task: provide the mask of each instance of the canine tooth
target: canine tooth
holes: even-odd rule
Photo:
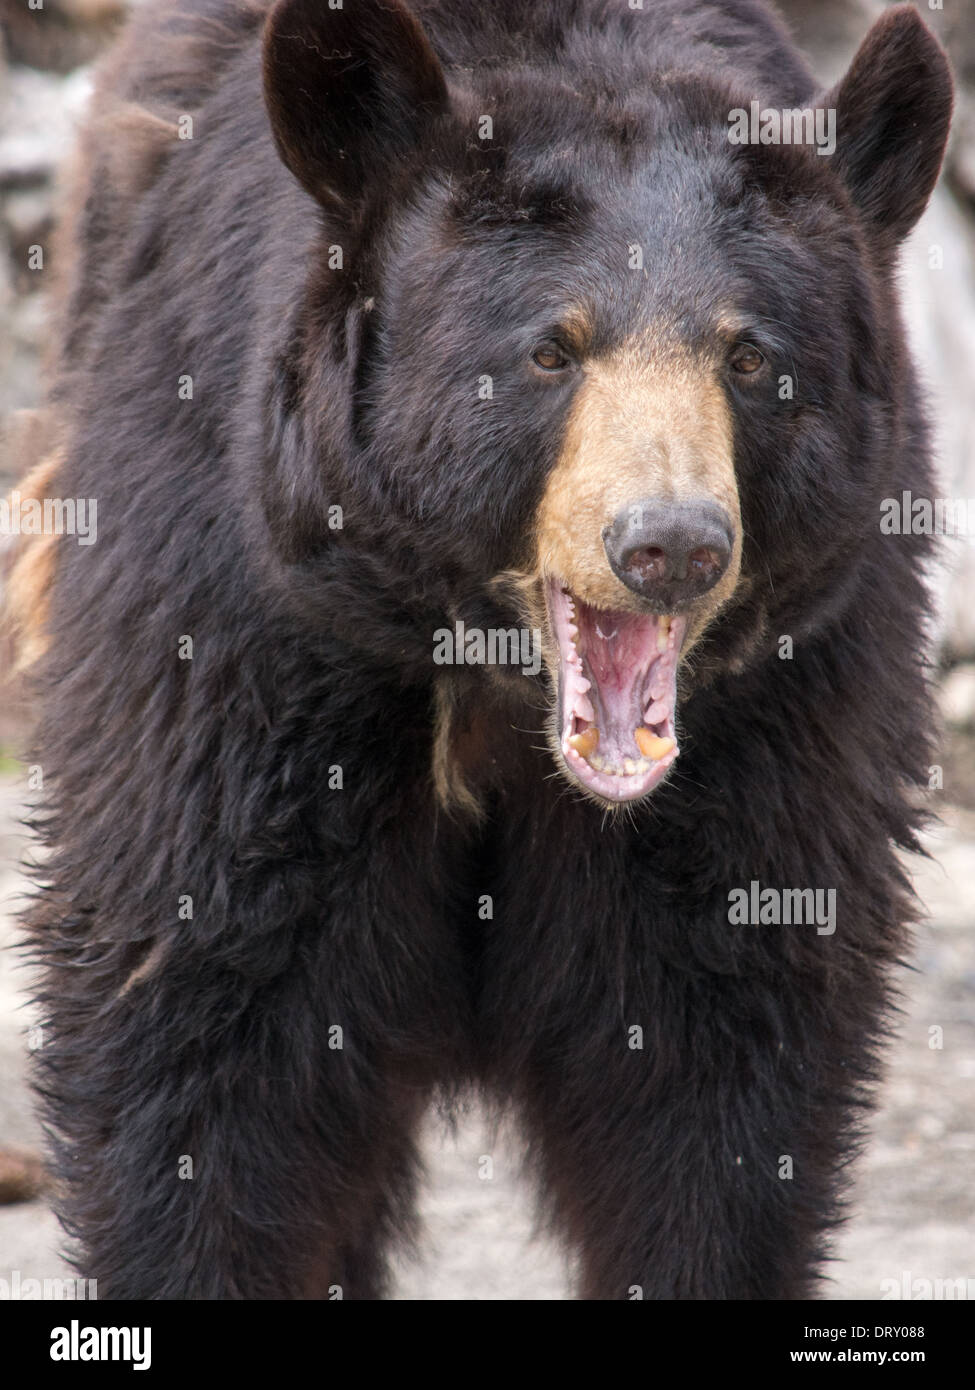
[[[591,723],[594,721],[595,713],[592,704],[582,691],[575,702],[575,707],[577,714]]]
[[[658,619],[657,638],[656,644],[658,653],[662,653],[666,651],[669,643],[669,638],[671,618],[667,616],[663,616]]]
[[[590,761],[598,748],[599,736],[599,730],[595,727],[591,727],[582,733],[570,737],[568,741],[570,746],[584,758]]]
[[[668,754],[676,746],[673,738],[656,736],[647,729],[641,726],[634,731],[634,739],[641,753],[647,758],[653,761],[658,761]]]
[[[632,776],[636,773],[637,769],[636,761],[630,758],[626,758],[623,765],[626,774]]]
[[[634,740],[641,753],[647,757],[651,756],[649,747],[655,740],[655,736],[651,734],[649,730],[641,726],[634,729]]]

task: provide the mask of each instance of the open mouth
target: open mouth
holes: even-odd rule
[[[642,797],[659,784],[678,755],[675,722],[677,664],[687,625],[687,618],[602,610],[590,607],[555,580],[547,580],[546,590],[550,619],[558,645],[560,661],[559,700],[559,743],[567,768],[585,789],[614,804]]]

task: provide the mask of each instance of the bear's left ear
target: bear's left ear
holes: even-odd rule
[[[316,199],[344,208],[360,204],[367,188],[388,177],[395,162],[417,145],[428,122],[447,107],[447,89],[440,62],[417,19],[400,0],[346,0],[336,9],[324,0],[279,0],[266,23],[263,42],[263,75],[265,99],[277,148],[284,163]]]
[[[912,228],[924,210],[939,173],[949,129],[953,98],[952,76],[944,52],[911,4],[892,7],[868,32],[844,77],[816,105],[836,110],[836,160],[840,174],[870,227],[889,245],[898,243]]]

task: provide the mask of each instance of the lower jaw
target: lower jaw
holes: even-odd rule
[[[627,771],[625,765],[620,772],[599,769],[570,746],[568,733],[563,732],[560,742],[560,749],[567,768],[574,781],[584,790],[614,805],[640,799],[654,790],[665,778],[678,755],[676,742],[671,750],[658,760],[638,759],[633,761],[633,771]]]

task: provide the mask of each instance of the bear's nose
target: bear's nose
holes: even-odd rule
[[[672,611],[683,607],[718,583],[730,563],[734,542],[734,526],[723,507],[709,500],[674,501],[647,499],[625,506],[603,533],[604,546],[612,569],[625,586],[649,601],[657,611]]]

